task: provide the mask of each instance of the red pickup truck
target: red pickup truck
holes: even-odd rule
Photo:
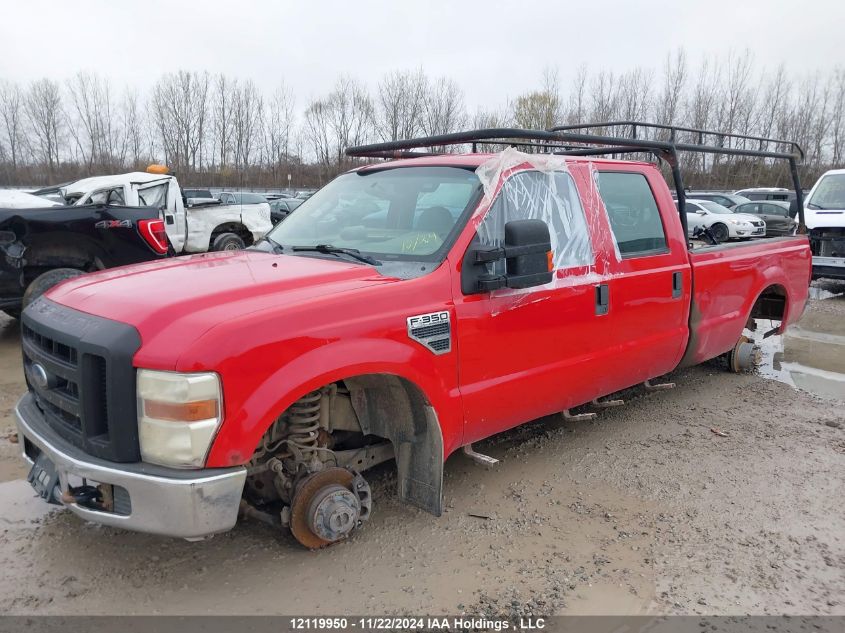
[[[777,320],[781,330],[801,316],[808,294],[812,255],[805,235],[691,248],[669,188],[655,164],[577,155],[525,154],[510,148],[502,152],[421,156],[362,166],[335,179],[305,202],[251,250],[189,256],[91,274],[60,284],[23,313],[22,342],[28,388],[15,410],[24,456],[32,465],[29,481],[47,501],[64,504],[87,521],[191,539],[231,529],[241,513],[290,528],[301,544],[314,549],[346,537],[371,516],[372,498],[362,471],[395,458],[399,497],[438,516],[441,511],[443,462],[451,453],[471,443],[534,419],[564,411],[690,365],[731,352],[754,316]]]

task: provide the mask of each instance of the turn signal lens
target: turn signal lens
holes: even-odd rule
[[[151,400],[144,400],[143,403],[145,415],[151,418],[163,420],[191,422],[216,418],[219,412],[217,400],[208,400],[184,403],[174,403]]]
[[[553,251],[548,251],[547,254],[547,261],[548,269],[549,273],[554,271],[554,266]]]

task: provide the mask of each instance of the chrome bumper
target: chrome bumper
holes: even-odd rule
[[[65,441],[47,426],[31,395],[27,392],[15,407],[16,420],[24,459],[33,465],[33,454],[40,451],[54,464],[58,475],[61,491],[66,491],[69,485],[68,476],[74,476],[98,483],[121,487],[128,493],[130,509],[126,514],[89,509],[72,502],[63,505],[85,520],[130,530],[183,538],[196,538],[232,529],[236,522],[240,500],[246,477],[246,468],[190,470],[166,468],[141,463],[123,464],[108,462],[89,455]]]

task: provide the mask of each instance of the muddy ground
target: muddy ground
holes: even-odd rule
[[[11,440],[13,404],[23,389],[16,322],[0,322],[0,451],[0,613],[123,614],[143,613],[424,614],[632,614],[845,614],[845,287],[821,283],[799,327],[788,336],[766,339],[762,375],[732,375],[718,361],[674,374],[677,389],[649,394],[634,392],[624,407],[606,410],[593,422],[537,421],[475,446],[502,461],[489,470],[456,453],[447,461],[445,476],[446,513],[439,519],[405,506],[394,499],[395,477],[387,466],[372,475],[376,510],[368,525],[347,542],[319,552],[304,552],[290,536],[258,523],[242,523],[231,532],[197,544],[88,525],[67,512],[49,511],[21,479],[26,473]]]

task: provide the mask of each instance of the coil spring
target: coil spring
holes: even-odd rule
[[[314,391],[305,395],[290,406],[289,411],[288,424],[289,428],[286,439],[288,446],[298,461],[309,461],[318,449],[318,435],[322,395],[320,391]]]

